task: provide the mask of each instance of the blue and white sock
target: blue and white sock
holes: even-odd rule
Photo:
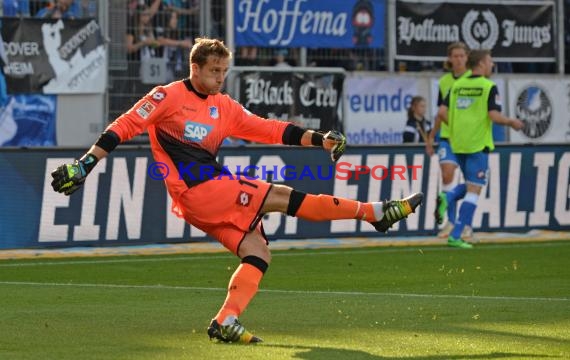
[[[479,195],[474,193],[467,193],[461,206],[459,212],[459,218],[455,221],[453,229],[450,236],[455,239],[459,239],[464,228],[467,225],[471,226],[473,219],[474,213],[476,209]]]
[[[447,209],[448,221],[451,223],[455,223],[456,219],[457,207],[457,201],[465,197],[466,193],[466,184],[462,183],[464,184],[459,184],[452,189],[446,193],[448,206]]]

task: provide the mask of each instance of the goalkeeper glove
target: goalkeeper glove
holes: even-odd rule
[[[75,160],[73,164],[63,164],[56,168],[51,174],[53,178],[53,180],[51,184],[55,192],[63,193],[66,195],[70,195],[80,188],[83,184],[87,176],[96,164],[98,160],[93,154],[87,154],[78,160]]]
[[[334,141],[335,143],[330,150],[331,160],[335,162],[344,154],[346,147],[346,138],[340,131],[332,130],[328,132],[323,136],[323,143],[327,141]]]

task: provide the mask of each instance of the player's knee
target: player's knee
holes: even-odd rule
[[[483,185],[468,183],[467,185],[466,192],[474,194],[478,196],[481,193]]]
[[[446,175],[442,174],[442,183],[444,184],[448,184],[452,183],[453,179],[453,176]]]
[[[272,259],[272,255],[267,245],[261,245],[257,247],[256,247],[255,251],[254,251],[249,255],[247,256],[252,256],[256,257],[264,261],[268,265],[270,264]],[[243,256],[242,259],[244,258]]]
[[[262,234],[256,231],[248,233],[242,242],[240,243],[238,251],[238,256],[243,259],[250,257],[255,257],[260,259],[264,261],[265,263],[270,264],[271,260],[271,253]]]
[[[456,167],[450,166],[443,166],[441,170],[441,173],[442,181],[444,184],[448,184],[452,182],[454,180],[455,168]]]

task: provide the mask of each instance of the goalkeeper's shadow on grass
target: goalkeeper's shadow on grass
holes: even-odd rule
[[[528,358],[557,358],[557,356],[538,354],[507,353],[497,352],[486,354],[450,354],[418,356],[386,356],[376,355],[360,350],[354,350],[338,348],[311,346],[280,345],[267,343],[262,343],[261,346],[266,347],[270,347],[290,349],[295,349],[300,350],[293,355],[292,359],[314,360],[331,359],[364,360],[443,360],[486,359],[520,359],[521,357]]]
[[[550,336],[545,336],[524,334],[513,332],[496,330],[488,329],[482,330],[480,329],[476,332],[486,334],[487,336],[502,337],[504,338],[509,337],[515,338],[519,340],[538,341],[549,341],[557,344],[565,342],[567,340],[554,337]],[[465,333],[472,332],[472,329],[468,327],[456,326],[448,326],[448,331],[455,333]]]

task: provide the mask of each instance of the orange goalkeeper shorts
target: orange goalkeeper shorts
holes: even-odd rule
[[[260,228],[261,209],[272,185],[264,181],[253,179],[232,179],[228,177],[222,177],[218,179],[212,179],[190,188],[181,195],[176,204],[186,221],[200,229],[216,239],[225,247],[237,256],[240,244],[246,234],[256,228]]]

